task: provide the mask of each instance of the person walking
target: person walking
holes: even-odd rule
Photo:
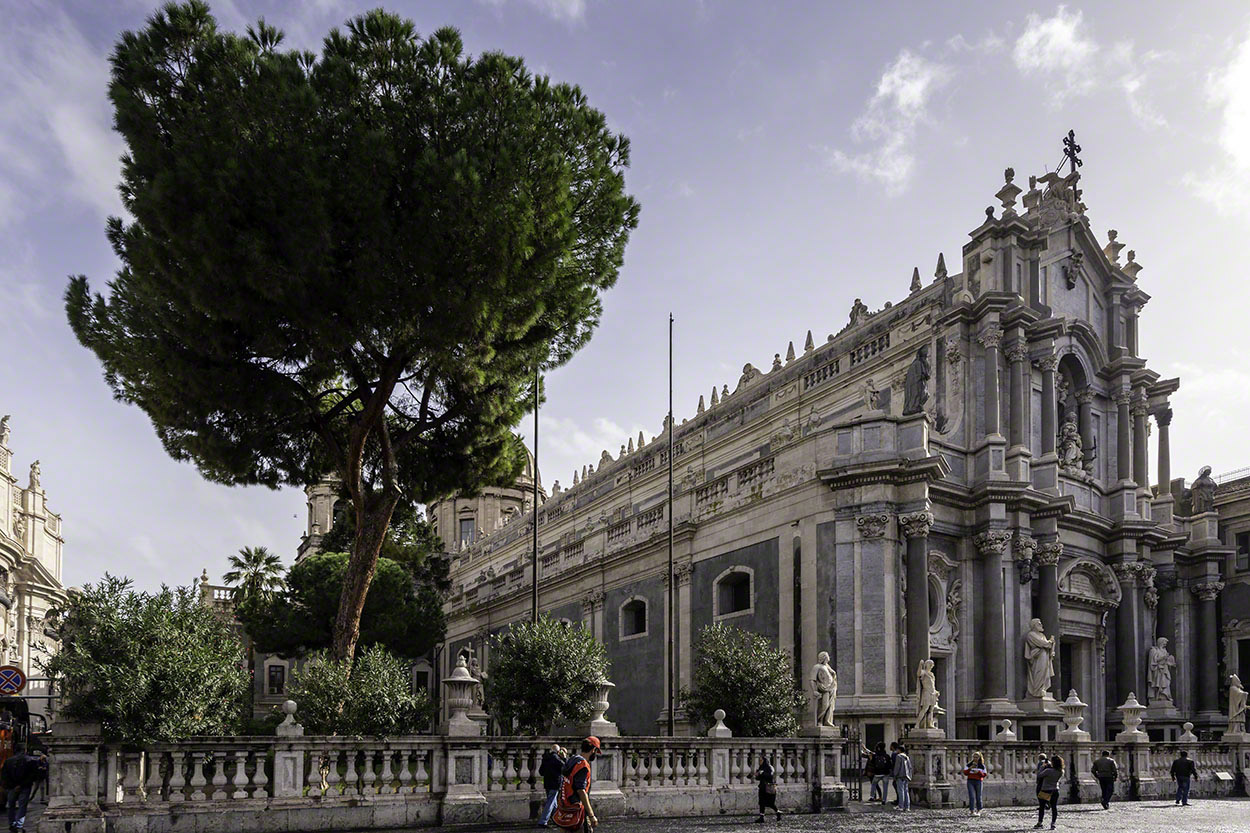
[[[870,757],[868,765],[872,781],[869,801],[878,800],[884,805],[888,801],[889,781],[893,770],[891,756],[886,751],[885,742],[878,742]]]
[[[1049,759],[1046,766],[1040,768],[1037,775],[1038,821],[1033,828],[1042,828],[1046,811],[1049,806],[1051,814],[1050,829],[1054,830],[1056,826],[1059,797],[1059,784],[1062,778],[1064,766],[1061,756],[1055,755]]]
[[[591,784],[591,763],[602,751],[601,742],[597,737],[589,736],[582,741],[580,754],[571,755],[564,765],[556,809],[552,817],[557,827],[565,830],[591,833],[597,826],[598,822],[589,799]]]
[[[29,801],[35,785],[44,778],[48,768],[47,759],[41,755],[28,754],[23,744],[19,742],[14,747],[14,754],[5,760],[0,769],[0,784],[7,792],[6,803],[10,833],[23,830]]]
[[[1109,751],[1104,750],[1100,758],[1096,760],[1092,766],[1092,773],[1099,782],[1101,789],[1101,802],[1104,809],[1109,809],[1109,804],[1113,794],[1116,780],[1118,775],[1118,768],[1116,762],[1110,755]]]
[[[979,816],[983,810],[982,796],[984,779],[989,775],[981,751],[974,751],[963,772],[966,778],[970,813],[973,816]]]
[[[900,744],[894,760],[893,775],[899,810],[907,812],[910,808],[910,800],[909,785],[913,774],[912,765],[905,746]]]
[[[544,753],[539,769],[539,774],[542,778],[546,797],[539,823],[539,827],[547,827],[556,806],[560,790],[561,778],[564,762],[560,754],[562,748],[557,744],[553,744],[551,748]]]
[[[1176,783],[1176,797],[1175,801],[1176,805],[1189,806],[1188,800],[1191,786],[1191,779],[1197,777],[1197,769],[1193,761],[1189,759],[1187,751],[1182,750],[1171,766],[1171,776]]]
[[[758,792],[759,814],[756,821],[762,823],[765,819],[765,813],[766,809],[772,809],[779,822],[780,812],[776,804],[776,789],[775,768],[766,756],[761,754],[758,767],[754,775],[759,784]]]
[[[899,750],[900,745],[896,742],[891,742],[889,749],[889,768],[887,771],[886,785],[884,789],[883,804],[888,802],[888,795],[890,786],[893,782],[893,772],[894,766]],[[899,797],[896,784],[895,787],[895,797],[894,804],[897,809],[899,802]]]

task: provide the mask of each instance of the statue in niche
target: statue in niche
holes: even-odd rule
[[[1203,466],[1200,471],[1198,477],[1191,486],[1191,497],[1192,511],[1193,515],[1214,511],[1214,499],[1216,488],[1216,482],[1211,476],[1211,466]]]
[[[930,370],[927,345],[920,347],[915,358],[907,370],[904,382],[904,407],[901,415],[906,416],[921,412],[928,398],[927,383],[930,378]]]
[[[1247,691],[1243,688],[1239,676],[1235,674],[1230,676],[1229,699],[1229,715],[1228,734],[1244,734],[1245,730],[1247,706]]]
[[[1172,703],[1171,691],[1172,671],[1176,664],[1175,657],[1169,653],[1166,647],[1168,639],[1164,637],[1160,637],[1149,651],[1148,660],[1149,703],[1153,705],[1157,703]]]
[[[936,688],[936,678],[933,672],[934,660],[926,659],[920,662],[917,673],[918,687],[917,685],[918,697],[917,728],[922,729],[937,729],[937,718],[946,712],[939,706],[939,692]]]
[[[873,380],[870,378],[866,380],[864,387],[864,397],[865,407],[869,410],[878,410],[879,392]]]
[[[1028,665],[1026,693],[1029,697],[1041,699],[1051,696],[1049,691],[1051,679],[1054,675],[1055,637],[1045,635],[1043,623],[1040,619],[1035,618],[1030,621],[1030,631],[1025,635],[1024,655]]]
[[[818,660],[812,671],[811,681],[814,693],[817,699],[816,712],[816,726],[821,727],[834,727],[834,710],[837,687],[836,671],[829,664],[830,657],[828,653],[823,651],[818,654]]]
[[[1076,420],[1070,414],[1062,426],[1058,439],[1058,453],[1060,466],[1066,469],[1081,470],[1083,458],[1082,440]]]

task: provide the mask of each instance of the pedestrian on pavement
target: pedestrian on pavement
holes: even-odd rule
[[[0,769],[0,786],[7,790],[6,803],[8,814],[9,832],[24,830],[27,808],[34,786],[46,775],[48,767],[47,758],[41,755],[28,754],[23,743],[18,742],[14,748],[14,754],[5,760]]]
[[[1191,778],[1197,777],[1197,770],[1193,761],[1189,759],[1187,751],[1182,750],[1179,757],[1173,763],[1171,767],[1171,776],[1176,783],[1176,797],[1175,801],[1176,805],[1188,806],[1191,782]]]
[[[979,816],[983,808],[982,800],[983,782],[988,773],[981,751],[974,751],[963,772],[966,778],[970,813],[973,816]]]
[[[1047,765],[1038,772],[1037,776],[1038,820],[1034,829],[1043,827],[1043,823],[1047,807],[1051,813],[1050,829],[1054,830],[1056,826],[1059,797],[1059,784],[1062,778],[1064,766],[1061,756],[1055,755],[1048,760]]]
[[[775,770],[772,764],[765,755],[761,754],[755,776],[759,783],[759,792],[758,796],[759,808],[759,814],[756,821],[762,823],[765,819],[765,809],[772,809],[779,822],[780,814],[776,804],[776,793]]]
[[[909,785],[913,774],[912,765],[905,746],[900,744],[894,760],[893,775],[896,794],[898,798],[898,810],[905,811],[910,810],[910,800]]]
[[[1051,765],[1050,758],[1049,756],[1043,753],[1038,756],[1036,772],[1039,774]]]
[[[546,797],[539,823],[539,827],[547,827],[556,806],[560,790],[561,778],[564,762],[560,754],[562,750],[559,744],[553,744],[551,748],[544,753],[539,769],[539,774],[543,779],[543,786],[546,792]]]
[[[870,801],[879,799],[883,805],[888,801],[889,783],[893,768],[890,754],[886,752],[885,742],[878,742],[869,761],[869,771],[872,777],[872,784],[870,796]]]
[[[889,771],[883,798],[883,804],[888,802],[889,785],[894,782],[893,775],[894,764],[898,754],[900,745],[896,742],[891,742],[889,749]],[[895,785],[895,798],[894,803],[897,808],[899,802],[899,794]]]
[[[598,823],[589,799],[591,784],[591,764],[602,751],[601,742],[597,737],[589,736],[582,741],[580,754],[572,755],[564,764],[556,810],[552,817],[558,827],[564,830],[592,833]]]
[[[1096,760],[1092,766],[1092,773],[1099,782],[1101,789],[1101,802],[1104,809],[1109,809],[1109,804],[1113,794],[1118,772],[1117,764],[1108,751],[1104,750],[1100,758]]]

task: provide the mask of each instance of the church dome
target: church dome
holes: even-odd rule
[[[517,479],[517,486],[531,488],[535,481],[536,473],[536,469],[535,460],[531,450],[527,446],[525,449],[526,458],[520,474]],[[540,491],[542,490],[541,473],[537,471],[537,481]]]

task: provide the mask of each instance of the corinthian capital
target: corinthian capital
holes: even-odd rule
[[[1193,585],[1191,589],[1202,601],[1214,601],[1220,594],[1224,588],[1224,583],[1219,581],[1209,581]]]
[[[1131,409],[1134,416],[1144,417],[1149,415],[1149,408],[1147,395],[1143,389],[1139,394],[1134,396]]]
[[[987,349],[997,349],[1000,345],[1004,334],[1002,328],[996,326],[992,326],[985,329],[979,333],[977,338],[980,344]]]
[[[899,515],[898,522],[906,538],[921,537],[927,536],[934,523],[934,515],[926,510],[921,512]]]
[[[1027,361],[1029,357],[1029,353],[1027,345],[1024,341],[1018,341],[1006,347],[1005,354],[1009,362],[1023,362]]]
[[[1113,393],[1113,398],[1117,405],[1122,406],[1132,404],[1133,397],[1131,391],[1127,389],[1121,389]]]
[[[1059,363],[1059,358],[1056,354],[1052,353],[1037,359],[1037,365],[1041,371],[1047,373],[1052,373],[1056,371]]]
[[[1039,544],[1037,552],[1037,558],[1039,565],[1046,566],[1057,566],[1061,555],[1063,551],[1063,543],[1056,541],[1052,541]]]
[[[1170,407],[1165,407],[1155,412],[1154,416],[1157,424],[1161,427],[1166,427],[1170,425],[1174,413]]]
[[[1085,387],[1075,392],[1075,397],[1080,404],[1089,404],[1093,401],[1095,394],[1094,390],[1089,387]]]
[[[1012,537],[1012,533],[1008,530],[989,530],[979,534],[975,537],[974,542],[978,550],[982,555],[997,554],[1002,554],[1005,550]]]
[[[891,516],[887,513],[877,513],[857,517],[856,523],[862,538],[877,538],[883,536],[887,527]]]

